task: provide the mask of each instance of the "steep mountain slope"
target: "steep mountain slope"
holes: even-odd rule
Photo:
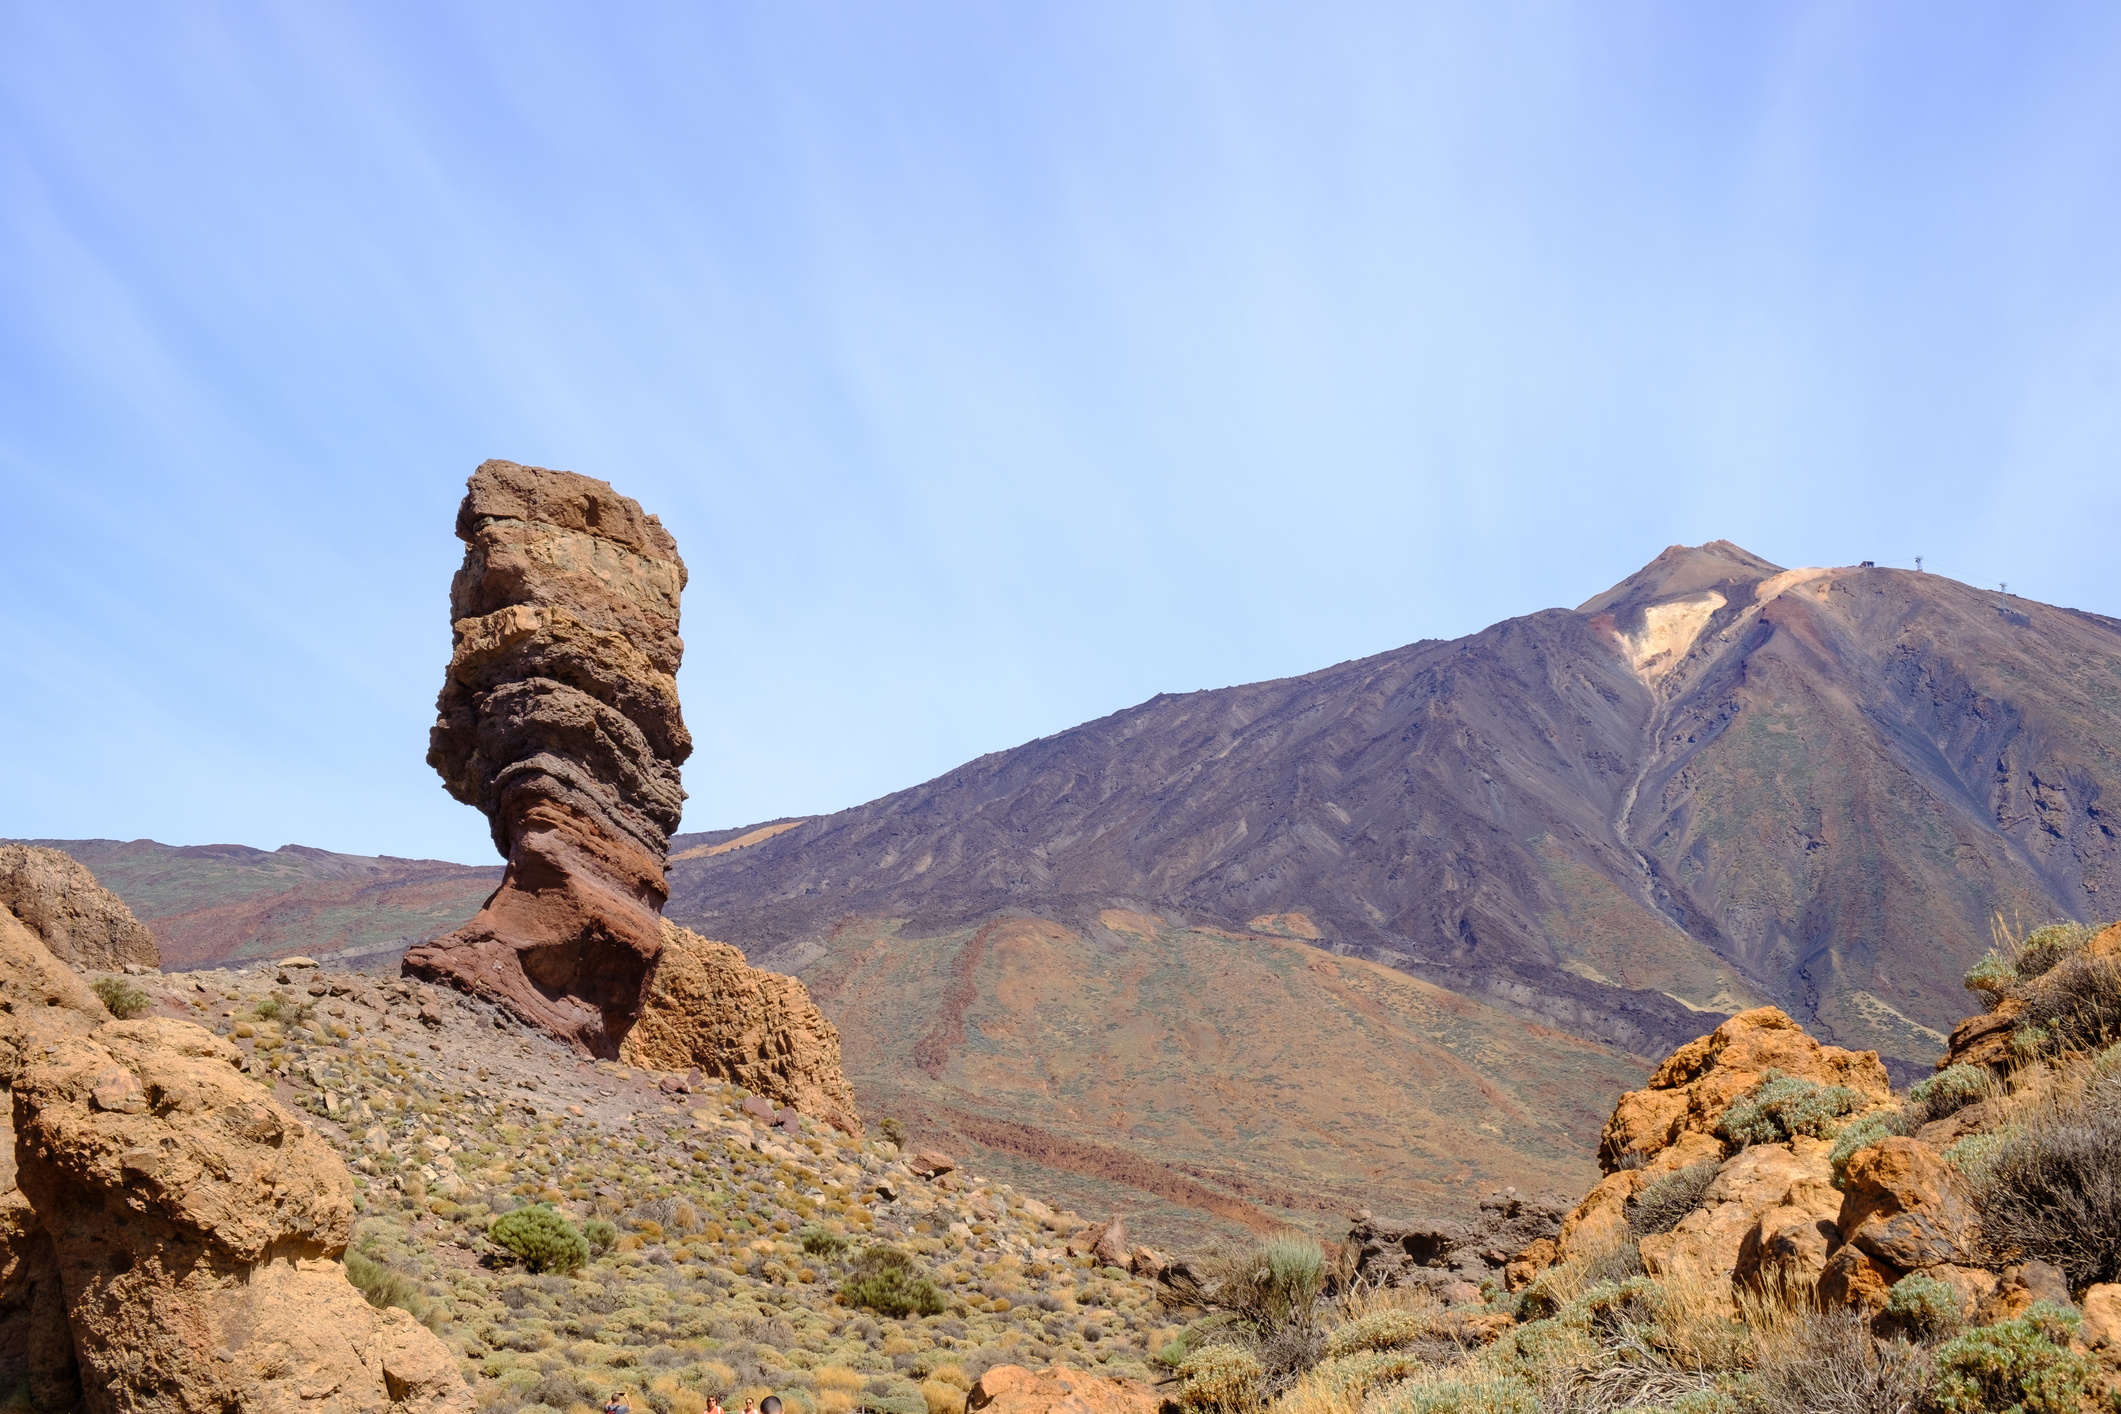
[[[37,840],[25,842],[60,850],[86,866],[153,931],[165,970],[180,970],[304,953],[347,967],[395,969],[408,944],[455,927],[471,917],[501,880],[501,867],[471,867],[438,861],[345,855],[291,844],[270,852],[233,844],[175,847],[148,840]]]
[[[1169,697],[976,761],[920,786],[714,854],[754,829],[674,839],[669,915],[783,970],[823,966],[835,930],[895,920],[900,938],[934,937],[1003,916],[1032,915],[1092,937],[1102,910],[1136,908],[1194,926],[1273,932],[1275,916],[1301,912],[1319,943],[1647,1056],[1699,1034],[1730,1009],[1772,1000],[1839,1045],[1879,1049],[1904,1071],[1932,1059],[1963,1004],[1957,975],[1986,944],[1990,914],[2092,918],[2121,888],[2111,789],[2121,784],[2121,622],[1990,594],[1938,576],[1869,568],[1785,570],[1725,542],[1677,548],[1575,611],[1548,609],[1452,642],[1424,642],[1298,678]]]

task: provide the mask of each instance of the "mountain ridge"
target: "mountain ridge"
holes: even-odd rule
[[[1068,731],[975,759],[931,781],[672,869],[672,917],[787,966],[803,967],[842,918],[893,918],[911,932],[955,928],[1010,909],[1085,928],[1104,907],[1139,906],[1226,928],[1294,909],[1320,924],[1321,942],[1644,1055],[1658,1054],[1739,1006],[1775,1000],[1843,1043],[1877,1047],[1905,1073],[1929,1061],[1958,1008],[1957,971],[1986,945],[1990,912],[2086,918],[2101,887],[2121,892],[2107,789],[2121,783],[2121,624],[2104,616],[2000,597],[1938,576],[1864,566],[1786,569],[1727,542],[1675,547],[1575,610],[1544,609],[1455,640],[1427,640],[1287,679],[1155,698]],[[1900,903],[1916,908],[1920,929],[1892,924]]]

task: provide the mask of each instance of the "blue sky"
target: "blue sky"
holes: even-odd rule
[[[422,757],[447,651],[452,510],[475,463],[494,455],[602,476],[664,517],[687,558],[688,829],[844,807],[1155,694],[1279,676],[1591,596],[1673,543],[1728,537],[1780,563],[1908,562],[2045,600],[2121,615],[2121,7],[2103,4],[843,4],[0,4],[0,626],[1,836],[139,836],[489,860],[484,821],[447,798]]]

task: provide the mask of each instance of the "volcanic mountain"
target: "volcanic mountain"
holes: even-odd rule
[[[1172,928],[1301,938],[1638,1055],[1660,1054],[1743,1006],[1772,1001],[1837,1045],[1879,1050],[1902,1075],[1933,1060],[1965,1001],[1958,977],[1989,943],[1991,919],[2101,918],[2121,891],[2121,620],[1978,590],[1944,577],[1875,567],[1785,569],[1723,541],[1678,547],[1576,609],[1535,612],[1454,641],[1425,641],[1295,678],[1155,699],[1084,726],[975,760],[932,781],[837,814],[673,840],[669,916],[825,986],[856,944],[967,936],[1000,919],[1038,920],[1069,936],[1117,947],[1114,909]],[[983,1004],[978,977],[967,974],[960,1012]]]

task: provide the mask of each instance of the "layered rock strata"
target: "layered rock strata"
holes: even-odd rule
[[[656,518],[603,482],[572,473],[489,460],[471,476],[455,529],[468,548],[451,588],[454,645],[427,757],[454,796],[487,814],[496,846],[508,861],[502,884],[468,925],[407,953],[405,971],[483,996],[588,1054],[670,1071],[696,1067],[859,1135],[854,1095],[842,1072],[838,1034],[796,980],[747,966],[740,951],[664,922],[667,844],[683,809],[679,767],[691,751],[674,680],[684,652],[678,624],[686,571],[674,540]]]
[[[354,1220],[349,1172],[318,1136],[240,1069],[236,1048],[197,1025],[168,1019],[113,1020],[100,1001],[11,914],[0,913],[0,1077],[9,1116],[5,1150],[19,1166],[0,1170],[0,1383],[26,1390],[34,1408],[103,1411],[309,1410],[321,1414],[427,1414],[470,1410],[471,1402],[446,1347],[404,1310],[374,1311],[348,1281],[341,1263]]]
[[[159,969],[158,949],[151,933],[118,897],[102,887],[88,869],[61,851],[21,844],[0,844],[0,905],[33,931],[58,960],[95,970],[118,971],[129,965]]]
[[[500,887],[469,925],[407,954],[407,971],[491,997],[525,1020],[595,1055],[611,1058],[638,1017],[647,976],[662,947],[665,856],[685,800],[678,769],[691,751],[674,680],[682,658],[678,608],[687,573],[672,537],[655,517],[602,481],[562,471],[488,460],[470,478],[455,529],[468,548],[450,589],[454,644],[427,756],[454,797],[485,812],[507,869]]]

